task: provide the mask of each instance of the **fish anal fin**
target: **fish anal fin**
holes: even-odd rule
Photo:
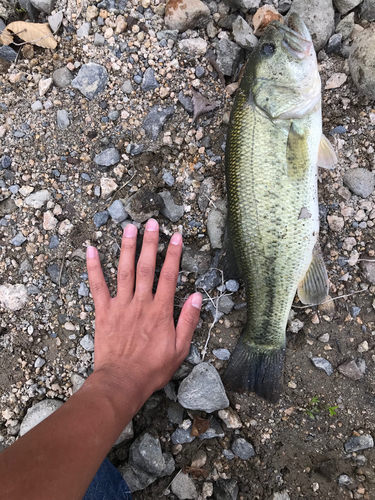
[[[318,155],[318,166],[322,168],[329,169],[333,169],[337,161],[337,157],[335,152],[331,144],[327,138],[323,135],[322,135],[319,146]]]
[[[311,264],[305,276],[298,287],[298,296],[302,303],[312,305],[316,305],[321,303],[325,299],[328,294],[329,289],[327,272],[318,243],[314,248]]]

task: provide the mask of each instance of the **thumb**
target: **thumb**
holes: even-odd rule
[[[200,311],[202,303],[202,295],[199,293],[194,293],[188,298],[183,307],[176,328],[176,345],[177,351],[182,353],[189,350],[190,345],[193,334],[198,324],[200,315]]]

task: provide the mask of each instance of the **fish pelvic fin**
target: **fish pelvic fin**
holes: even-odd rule
[[[278,348],[269,348],[264,346],[248,343],[241,337],[233,353],[223,376],[223,381],[228,390],[232,390],[237,392],[244,391],[254,392],[259,396],[272,403],[276,403],[279,399],[282,385],[281,380],[285,354],[285,347],[281,346]]]
[[[327,273],[322,254],[318,242],[314,248],[310,266],[305,276],[298,287],[298,296],[302,303],[312,305],[316,305],[321,303],[325,299],[328,294],[329,286]]]
[[[326,137],[322,135],[319,146],[318,157],[318,166],[322,168],[329,169],[333,169],[337,161],[337,157],[332,145]]]

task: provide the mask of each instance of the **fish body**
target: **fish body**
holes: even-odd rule
[[[315,53],[307,29],[296,14],[287,27],[277,22],[271,24],[250,57],[232,111],[226,149],[226,175],[228,198],[228,216],[229,234],[234,246],[236,262],[245,282],[247,302],[247,323],[224,375],[224,382],[232,389],[250,390],[271,401],[277,401],[281,388],[281,379],[285,348],[285,331],[289,313],[297,289],[300,285],[300,297],[306,303],[320,303],[327,294],[327,277],[323,261],[317,247],[319,220],[317,184],[318,155],[329,164],[334,160],[328,141],[322,138],[321,88]]]

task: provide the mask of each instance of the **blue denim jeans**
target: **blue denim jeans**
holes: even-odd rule
[[[133,500],[129,489],[125,481],[115,467],[111,464],[107,458],[106,458],[100,467],[89,487],[83,499],[84,500]]]

